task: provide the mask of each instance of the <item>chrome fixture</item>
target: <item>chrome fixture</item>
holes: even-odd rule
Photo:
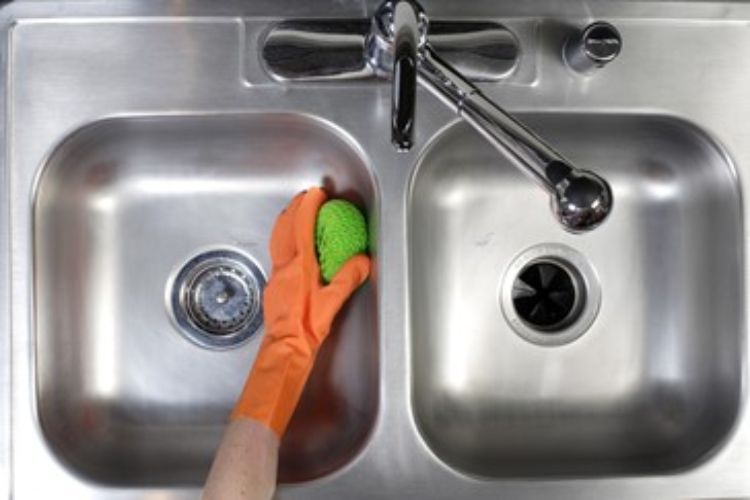
[[[426,44],[428,21],[420,5],[412,0],[396,1],[388,0],[379,7],[372,20],[372,30],[367,40],[366,57],[376,69],[376,73],[392,76],[392,94],[391,137],[394,147],[399,151],[407,151],[412,148],[418,66],[421,54]]]
[[[569,246],[553,243],[541,243],[525,250],[513,258],[506,270],[500,288],[500,305],[505,318],[512,330],[527,341],[543,346],[561,346],[574,341],[588,331],[599,313],[601,301],[601,289],[596,272],[587,258],[579,252]]]
[[[391,78],[393,82],[392,99],[391,135],[394,146],[398,151],[407,151],[412,147],[417,81],[422,84],[465,120],[517,166],[537,181],[551,196],[553,211],[561,224],[568,230],[578,232],[594,229],[608,216],[612,206],[612,194],[608,184],[596,174],[576,167],[533,132],[488,98],[452,65],[438,54],[428,39],[429,21],[421,6],[414,0],[386,0],[375,12],[359,61],[351,63],[351,58],[340,68],[317,64],[308,66],[309,72],[300,72],[293,52],[283,50],[289,46],[278,43],[279,36],[272,28],[269,38],[273,50],[263,49],[265,61],[272,74],[291,80],[338,79],[373,75]],[[356,22],[342,21],[338,29],[332,27],[336,21],[324,21],[326,29],[312,21],[295,22],[287,20],[281,28],[284,32],[282,39],[302,39],[306,41],[307,52],[316,51],[315,46],[328,47],[346,36],[345,26],[356,26]]]
[[[189,340],[202,347],[217,349],[231,348],[241,345],[259,330],[263,322],[261,302],[266,279],[256,263],[243,254],[232,250],[218,249],[199,254],[185,263],[167,287],[169,312],[175,325]]]
[[[563,55],[565,62],[573,69],[584,74],[590,73],[614,60],[619,54],[622,48],[622,38],[616,27],[607,22],[598,21],[588,25],[586,28],[570,37],[564,46]]]

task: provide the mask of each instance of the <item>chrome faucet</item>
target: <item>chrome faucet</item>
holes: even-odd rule
[[[387,0],[379,7],[372,20],[372,27],[366,42],[369,63],[379,72],[386,75],[392,75],[392,142],[397,151],[408,151],[413,143],[413,134],[417,79],[420,57],[420,53],[427,44],[426,40],[428,21],[420,5],[411,0]]]
[[[428,38],[430,32],[428,19],[422,7],[414,0],[387,0],[377,9],[367,28],[359,21],[311,21],[285,22],[276,33],[270,32],[263,54],[267,66],[273,75],[280,79],[308,80],[379,77],[392,78],[392,96],[391,139],[397,151],[408,151],[413,145],[414,116],[417,84],[423,85],[454,111],[524,172],[532,177],[550,194],[553,212],[565,229],[575,232],[588,231],[603,222],[612,209],[612,195],[609,185],[600,177],[592,172],[577,168],[538,136],[489,99],[461,72],[439,55]],[[312,50],[317,46],[323,50],[307,65],[291,62],[289,49],[291,39],[298,45],[302,39]],[[332,52],[337,45],[347,49],[357,48],[347,42],[353,35],[361,35],[361,60]]]

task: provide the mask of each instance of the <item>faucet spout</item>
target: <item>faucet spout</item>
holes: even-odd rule
[[[388,74],[392,77],[392,142],[398,151],[408,151],[413,143],[414,118],[417,82],[427,88],[481,134],[504,155],[539,184],[550,194],[553,213],[564,228],[572,232],[582,232],[595,228],[605,220],[612,208],[612,193],[608,184],[600,177],[592,172],[577,168],[537,135],[491,100],[459,72],[437,54],[427,39],[428,20],[417,0],[386,0],[374,15],[366,57],[376,72]]]
[[[419,81],[482,135],[505,156],[546,190],[550,194],[553,212],[564,227],[573,232],[581,232],[595,228],[607,217],[612,207],[612,192],[606,181],[592,172],[577,168],[536,134],[495,103],[438,55],[427,42],[420,53]]]

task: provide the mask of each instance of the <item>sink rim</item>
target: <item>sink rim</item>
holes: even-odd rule
[[[14,90],[2,104],[15,111],[0,127],[7,173],[0,180],[9,197],[0,210],[7,237],[0,254],[10,264],[0,271],[8,286],[0,285],[0,296],[7,298],[6,329],[11,330],[0,353],[0,361],[13,355],[13,363],[0,363],[0,379],[7,381],[12,374],[12,391],[0,383],[0,396],[10,404],[0,408],[0,421],[14,423],[0,435],[0,491],[13,491],[21,498],[34,498],[53,490],[67,497],[114,498],[125,490],[105,490],[83,483],[59,469],[29,425],[27,295],[27,178],[42,154],[40,150],[76,125],[122,109],[162,114],[176,107],[203,110],[271,108],[285,110],[305,110],[324,116],[350,130],[375,161],[372,165],[383,184],[383,206],[378,215],[382,248],[380,278],[388,293],[378,292],[388,312],[381,315],[380,337],[381,369],[383,412],[368,452],[331,478],[281,490],[289,499],[342,497],[358,490],[364,498],[385,498],[409,490],[422,497],[495,499],[499,494],[516,498],[599,499],[603,490],[614,499],[728,495],[740,497],[750,494],[750,483],[734,464],[750,461],[750,414],[742,407],[742,427],[728,448],[699,470],[655,478],[489,481],[471,480],[448,469],[430,453],[413,429],[404,378],[408,376],[408,332],[404,325],[403,267],[404,187],[415,156],[393,156],[386,138],[385,91],[381,88],[314,88],[288,92],[266,89],[252,61],[244,68],[250,82],[262,85],[240,88],[241,82],[211,87],[225,92],[221,101],[200,93],[207,82],[217,83],[224,74],[191,74],[196,92],[186,99],[168,94],[167,89],[180,88],[181,71],[159,76],[168,85],[156,92],[163,100],[134,103],[132,95],[109,96],[106,102],[94,96],[82,107],[82,96],[73,93],[42,121],[27,106],[39,96],[40,82],[23,88],[19,75],[30,74],[25,62],[30,38],[41,43],[41,30],[74,20],[76,25],[97,25],[95,31],[124,22],[170,23],[184,34],[207,31],[211,24],[224,24],[222,29],[243,31],[237,40],[248,41],[273,17],[319,15],[317,8],[299,1],[284,5],[261,2],[241,7],[222,0],[209,5],[189,0],[180,3],[179,18],[170,3],[159,5],[134,1],[123,7],[96,0],[58,11],[51,2],[6,4],[0,9],[4,33],[15,42],[0,61]],[[723,140],[736,159],[744,182],[750,149],[735,125],[737,116],[750,112],[747,99],[733,100],[740,85],[746,88],[748,73],[719,58],[711,60],[715,70],[701,75],[701,92],[688,101],[687,92],[695,90],[695,78],[679,79],[678,75],[694,75],[695,54],[718,55],[710,46],[697,46],[705,36],[714,36],[739,49],[747,46],[746,20],[750,18],[750,5],[741,3],[696,4],[682,10],[667,2],[630,3],[617,0],[600,6],[598,15],[614,20],[627,39],[628,53],[584,84],[571,79],[548,49],[558,42],[558,18],[574,24],[589,20],[563,3],[506,5],[501,13],[493,3],[480,2],[458,12],[450,2],[439,2],[429,7],[433,17],[469,16],[507,18],[513,30],[531,27],[540,35],[540,45],[521,32],[521,41],[537,58],[531,68],[545,66],[534,81],[520,79],[490,90],[491,96],[511,105],[511,110],[658,109],[688,117]],[[420,142],[451,118],[438,104],[420,97],[417,136]],[[686,50],[670,56],[644,51],[645,39],[658,43],[677,38]],[[212,47],[228,48],[221,37],[201,47],[234,69],[238,55],[232,44],[228,52],[212,51]],[[195,488],[155,489],[128,493],[179,499],[195,497]],[[653,77],[655,85],[644,90],[631,79],[630,64],[637,64]],[[383,110],[383,116],[351,115],[333,102]],[[36,70],[42,78],[61,65],[44,56]],[[139,83],[127,78],[112,83],[133,85],[136,94],[145,92]],[[35,145],[23,140],[22,128],[35,131]],[[341,15],[362,16],[360,7],[350,6]],[[46,480],[41,484],[28,470],[42,471]],[[710,91],[720,83],[722,98]],[[142,46],[145,40],[131,38],[134,47]],[[747,195],[749,188],[743,181],[741,191]],[[420,479],[430,480],[426,489]]]

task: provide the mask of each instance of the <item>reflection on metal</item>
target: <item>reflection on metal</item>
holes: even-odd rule
[[[298,20],[282,21],[273,25],[263,42],[262,57],[268,72],[278,80],[314,81],[367,79],[379,77],[377,69],[364,57],[371,28],[371,21],[366,19],[332,20]],[[458,69],[468,79],[475,82],[501,81],[513,73],[519,58],[519,44],[514,34],[501,24],[489,22],[442,21],[430,21],[429,42],[443,58]]]

